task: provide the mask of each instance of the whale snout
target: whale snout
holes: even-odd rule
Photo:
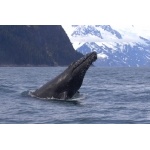
[[[91,53],[93,62],[96,61],[97,57],[97,53],[95,51]]]

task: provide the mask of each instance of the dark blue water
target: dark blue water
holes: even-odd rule
[[[126,124],[134,124],[139,123],[141,124],[150,123],[150,68],[105,68],[91,67],[87,72],[85,76],[84,81],[80,89],[80,94],[76,97],[69,101],[47,100],[37,99],[30,96],[29,93],[53,78],[64,70],[66,68],[60,67],[1,67],[0,70],[0,123],[23,124],[31,123],[58,124]]]

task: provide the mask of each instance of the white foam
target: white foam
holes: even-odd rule
[[[85,95],[81,94],[76,94],[70,99],[64,100],[66,99],[60,99],[52,97],[51,98],[49,97],[45,98],[41,98],[34,95],[33,92],[34,91],[30,91],[29,90],[28,95],[34,98],[46,100],[50,100],[63,101],[76,101],[80,100],[85,99]]]

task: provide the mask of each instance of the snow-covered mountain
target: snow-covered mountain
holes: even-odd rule
[[[129,67],[136,66],[150,66],[150,28],[146,27],[134,26],[133,25],[124,27],[125,26],[104,25],[78,25],[66,26],[64,25],[63,27],[70,39],[72,43],[74,48],[78,51],[84,54],[88,53],[92,51],[96,51],[98,54],[98,58],[100,58],[96,61],[96,65],[103,66],[131,66]]]

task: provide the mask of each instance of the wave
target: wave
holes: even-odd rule
[[[17,91],[14,90],[13,89],[11,86],[4,85],[0,85],[0,92],[3,93],[13,93]]]

